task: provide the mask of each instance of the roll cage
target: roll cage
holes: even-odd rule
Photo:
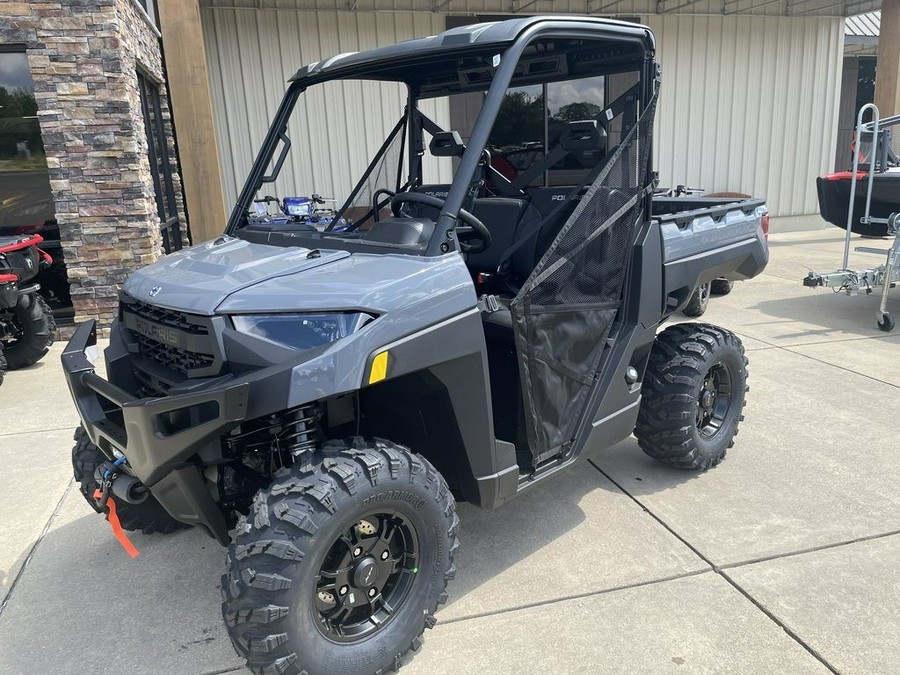
[[[246,224],[246,217],[255,195],[265,183],[274,181],[291,146],[286,127],[300,94],[313,85],[336,80],[367,80],[403,83],[407,89],[406,109],[338,214],[347,208],[397,134],[404,134],[408,174],[404,182],[399,169],[396,178],[396,192],[421,186],[425,132],[434,135],[442,130],[418,110],[419,100],[465,92],[484,92],[485,97],[429,241],[418,253],[428,256],[441,255],[458,246],[454,231],[459,211],[477,188],[489,137],[508,88],[594,75],[633,71],[641,73],[635,91],[640,111],[654,97],[656,85],[655,42],[650,30],[640,25],[610,20],[564,17],[543,17],[461,27],[436,35],[357,53],[345,54],[300,68],[292,79],[229,219],[225,234],[234,235]],[[338,242],[338,237],[328,237],[329,241],[310,245],[354,250],[358,246],[351,240]],[[501,186],[510,183],[487,163],[487,169]],[[649,166],[645,184],[651,181]]]

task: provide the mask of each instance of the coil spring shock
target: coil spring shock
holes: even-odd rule
[[[308,405],[298,407],[286,412],[284,416],[284,430],[279,439],[285,448],[290,454],[295,462],[304,465],[309,463],[316,448],[319,443],[321,434],[317,422],[319,417],[316,405]]]

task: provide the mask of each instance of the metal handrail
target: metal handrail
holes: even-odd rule
[[[851,185],[842,269],[848,270],[850,246],[853,223],[853,215],[855,204],[856,188],[858,179],[861,142],[861,132],[871,130],[865,128],[863,120],[864,113],[868,110],[872,110],[873,116],[871,132],[873,136],[872,142],[873,148],[877,148],[877,143],[880,126],[880,113],[878,107],[872,103],[862,106],[857,115],[856,137],[853,156],[853,167],[851,177]],[[874,170],[869,170],[868,175],[867,196],[863,223],[867,222],[870,214],[871,195],[873,186]]]
[[[900,114],[884,118],[879,120],[879,127],[882,131],[885,128],[897,125],[900,125]],[[861,130],[868,132],[873,131],[872,126],[874,124],[874,120],[870,122],[862,124]],[[870,106],[875,107],[874,104],[867,104],[861,111]]]

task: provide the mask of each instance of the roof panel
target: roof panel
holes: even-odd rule
[[[439,34],[357,52],[342,54],[301,67],[290,80],[297,81],[307,80],[311,84],[325,79],[345,77],[351,74],[355,77],[375,76],[373,79],[394,79],[376,77],[385,66],[401,63],[409,65],[409,61],[445,53],[449,50],[483,51],[495,48],[500,50],[512,43],[527,29],[536,24],[558,25],[565,24],[576,29],[594,25],[598,30],[598,37],[604,33],[635,37],[646,41],[650,50],[654,48],[653,36],[646,26],[616,20],[570,15],[549,15],[525,17],[496,22],[475,24],[449,29]]]

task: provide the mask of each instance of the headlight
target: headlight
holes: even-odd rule
[[[262,338],[286,347],[300,351],[312,349],[335,341],[350,335],[374,318],[369,314],[357,312],[341,313],[279,314],[257,315],[231,315],[235,329],[240,332]]]

